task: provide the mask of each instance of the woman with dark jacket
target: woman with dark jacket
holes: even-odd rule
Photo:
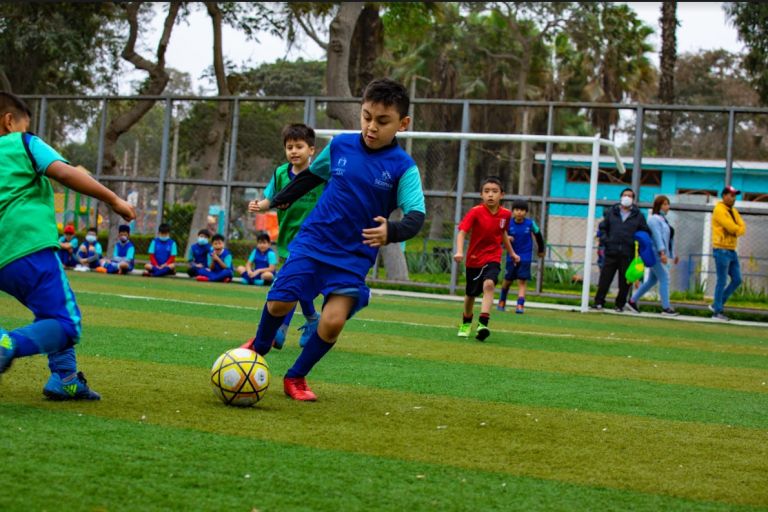
[[[634,237],[636,232],[643,231],[651,234],[645,218],[634,203],[634,192],[630,187],[622,190],[620,202],[612,207],[605,216],[604,227],[601,231],[601,241],[605,249],[605,254],[599,280],[598,289],[594,299],[593,309],[603,310],[606,296],[617,270],[619,274],[619,291],[615,301],[616,311],[622,312],[627,301],[630,286],[627,282],[625,276],[626,271],[635,255],[635,244]]]

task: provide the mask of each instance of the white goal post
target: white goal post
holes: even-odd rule
[[[397,134],[397,138],[408,139],[473,141],[494,142],[533,142],[573,144],[584,144],[592,146],[592,158],[591,163],[587,230],[585,244],[586,248],[585,252],[584,271],[580,311],[584,314],[588,311],[594,243],[595,223],[595,215],[599,169],[600,147],[608,147],[615,159],[619,173],[624,174],[626,170],[618,151],[613,141],[600,138],[598,134],[593,137],[573,136],[561,136],[506,134],[473,133],[453,132],[426,132],[404,131]],[[330,138],[343,133],[359,133],[359,130],[315,129],[316,136],[324,138]],[[467,152],[466,146],[462,145],[460,158],[466,158]],[[463,192],[464,184],[460,177],[459,190]],[[457,197],[457,208],[460,208],[461,199]]]

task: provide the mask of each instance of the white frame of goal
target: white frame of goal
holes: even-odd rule
[[[573,136],[561,136],[506,134],[443,132],[427,132],[406,131],[397,133],[397,138],[408,139],[500,142],[538,142],[551,143],[586,144],[592,146],[592,155],[590,177],[588,225],[585,243],[586,248],[584,266],[584,271],[580,312],[584,313],[588,311],[594,243],[595,214],[599,168],[600,147],[607,147],[613,155],[620,173],[624,174],[626,170],[618,151],[613,141],[600,138],[599,134],[593,137]],[[329,138],[345,133],[360,133],[358,130],[315,129],[316,137]],[[464,185],[461,181],[458,188],[463,192]],[[456,226],[454,229],[454,253],[456,249],[455,244]],[[466,159],[466,148],[462,148],[465,153]],[[457,197],[457,204],[461,200]]]

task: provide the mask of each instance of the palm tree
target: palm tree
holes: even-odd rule
[[[663,2],[661,9],[662,48],[660,62],[661,73],[659,83],[659,100],[661,104],[673,104],[675,100],[675,85],[674,80],[677,56],[676,49],[676,30],[678,23],[676,16],[676,2]],[[660,111],[658,123],[658,156],[671,156],[673,111]]]

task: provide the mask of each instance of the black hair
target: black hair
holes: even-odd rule
[[[529,207],[528,203],[524,200],[520,199],[518,199],[513,202],[512,208],[513,210],[518,209],[522,210],[529,211]]]
[[[206,229],[202,229],[198,231],[198,236],[203,235],[209,238],[211,237],[210,232]]]
[[[635,194],[633,189],[629,187],[628,187],[624,189],[623,189],[620,195],[620,197],[623,197],[624,193],[628,191],[631,192],[633,200],[635,198]]]
[[[394,106],[398,113],[401,120],[407,116],[410,105],[410,99],[406,88],[398,82],[388,78],[380,78],[374,80],[368,84],[363,94],[362,103],[369,102],[375,104],[379,104],[388,107]]]
[[[129,233],[130,235],[131,229],[130,231],[130,227],[131,226],[123,224],[125,225],[120,225],[118,229],[118,233],[124,233],[122,232]]]
[[[23,114],[30,118],[32,117],[32,112],[28,105],[20,98],[11,92],[5,91],[0,91],[0,116],[5,116],[5,114],[10,113],[14,115],[14,117],[19,117]]]
[[[158,228],[158,232],[160,233],[161,232],[170,233],[171,231],[171,227],[170,225],[166,223],[162,223]]]
[[[501,192],[504,193],[504,189],[503,185],[501,181],[498,177],[494,176],[488,176],[482,180],[480,187],[481,193],[485,185],[490,183],[495,184],[499,186]]]
[[[257,236],[257,242],[260,242],[265,241],[269,243],[271,242],[270,236],[267,234],[261,234]]]
[[[211,242],[220,241],[224,242],[225,240],[224,236],[221,234],[216,234],[211,238]]]
[[[303,123],[292,123],[294,124],[289,124],[284,127],[282,134],[285,146],[289,140],[302,141],[306,142],[309,147],[314,147],[315,143],[315,132],[313,128]]]
[[[96,227],[94,226],[90,226],[87,230],[86,232],[91,232],[98,233],[98,231]]]

